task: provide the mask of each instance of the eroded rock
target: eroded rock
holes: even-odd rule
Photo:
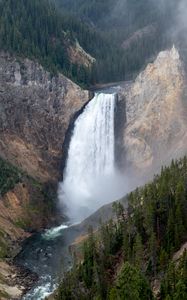
[[[45,181],[57,180],[59,176],[60,162],[63,155],[63,151],[62,147],[66,131],[73,116],[89,99],[89,95],[88,91],[84,91],[78,86],[61,74],[52,77],[49,73],[44,70],[42,66],[35,62],[28,59],[18,59],[2,52],[0,54],[0,155],[22,169],[35,178]]]
[[[134,82],[127,88],[121,91],[126,103],[126,127],[124,131],[124,139],[123,143],[126,163],[137,170],[146,171],[150,169],[155,169],[163,164],[165,164],[172,158],[182,155],[187,148],[187,137],[186,133],[187,123],[186,115],[187,109],[187,99],[185,96],[185,91],[186,87],[185,76],[182,63],[177,50],[174,46],[171,50],[161,52],[153,63],[149,64],[143,72],[141,72]]]

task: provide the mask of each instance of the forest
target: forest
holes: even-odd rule
[[[135,0],[131,1],[120,1],[126,4],[119,7],[121,12],[119,19],[117,12],[114,14],[114,1],[92,1],[38,0],[29,1],[25,0],[0,0],[0,49],[12,53],[25,57],[37,60],[53,74],[59,71],[76,82],[83,86],[89,86],[97,83],[101,83],[126,80],[132,79],[139,70],[161,50],[171,45],[172,41],[167,31],[174,22],[175,2],[171,2],[169,7],[151,6],[150,1],[140,1]],[[86,67],[77,63],[72,63],[68,53],[69,47],[76,44],[77,39],[86,52],[95,58],[95,63],[90,67]]]
[[[59,300],[76,299],[81,299],[138,300],[154,299],[169,300],[183,300],[187,299],[187,255],[186,250],[177,261],[173,258],[175,252],[179,250],[182,244],[186,242],[187,222],[187,156],[182,159],[171,162],[171,166],[162,168],[161,174],[156,176],[153,181],[129,194],[124,201],[128,201],[128,208],[126,211],[120,202],[114,203],[113,208],[117,217],[106,224],[102,224],[98,232],[94,232],[90,227],[88,231],[88,237],[82,246],[83,256],[82,260],[77,262],[75,250],[75,263],[74,267],[65,277],[59,288],[55,299]],[[156,297],[153,291],[156,280],[159,284]]]
[[[107,41],[109,46],[107,52],[101,46],[99,51],[104,54],[102,57],[95,56],[95,47],[88,48],[84,43],[84,35],[81,43],[84,48],[96,58],[96,63],[93,67],[93,75],[91,78],[93,82],[101,82],[116,81],[132,79],[137,73],[141,69],[161,50],[171,46],[174,41],[177,43],[178,36],[174,35],[172,31],[176,26],[176,14],[180,1],[173,0],[169,1],[137,0],[118,0],[114,1],[108,0],[92,0],[88,1],[80,0],[54,0],[57,4],[61,11],[65,11],[72,14],[74,18],[79,18],[84,24],[88,24],[91,29],[93,29]]]
[[[30,1],[20,0],[16,1],[12,0],[0,0],[0,49],[21,56],[39,61],[53,75],[57,73],[57,71],[63,72],[63,74],[75,81],[77,81],[81,84],[85,83],[86,81],[84,74],[88,71],[82,66],[73,65],[68,56],[67,50],[68,46],[75,42],[73,38],[73,32],[69,30],[65,31],[67,26],[67,20],[61,16],[50,2],[46,0],[36,0]]]

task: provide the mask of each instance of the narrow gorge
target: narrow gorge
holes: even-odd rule
[[[36,233],[23,244],[23,249],[16,258],[16,264],[26,267],[39,276],[39,280],[23,298],[28,300],[43,299],[57,287],[58,275],[71,267],[72,261],[69,252],[69,247],[78,236],[85,235],[90,224],[95,228],[99,227],[100,217],[106,222],[113,214],[111,206],[106,204],[121,198],[124,206],[128,205],[123,196],[134,188],[150,179],[154,173],[159,171],[163,163],[170,164],[171,158],[180,157],[186,150],[186,121],[185,114],[186,108],[184,98],[186,87],[185,74],[178,50],[174,47],[169,50],[160,53],[153,63],[149,64],[137,77],[134,81],[125,82],[117,86],[97,91],[93,99],[90,92],[83,90],[61,75],[51,79],[49,73],[43,70],[41,66],[29,60],[20,61],[6,54],[1,54],[1,104],[2,123],[1,142],[1,149],[2,157],[8,160],[17,167],[23,169],[33,181],[26,184],[27,179],[24,174],[21,181],[12,192],[12,196],[5,195],[13,207],[23,200],[23,188],[25,196],[27,184],[37,186],[39,181],[49,195],[49,186],[53,186],[53,191],[57,190],[57,181],[59,181],[57,209],[58,219],[55,210],[46,217],[46,212],[49,208],[44,206],[45,219],[32,228],[34,232],[39,231],[49,225],[53,227],[41,233]],[[27,224],[23,229],[19,229],[10,239],[24,239],[30,235],[27,231]],[[37,208],[36,204],[41,206],[41,199],[35,190],[35,200],[25,200],[32,207],[35,215]],[[23,209],[18,220],[12,215],[11,225],[14,230],[22,221]],[[3,207],[4,213],[1,217],[13,213]],[[60,168],[66,161],[63,175]],[[11,122],[7,122],[9,115],[11,111]],[[29,221],[33,218],[29,210]],[[55,128],[55,134],[51,127],[51,123]],[[2,290],[6,290],[6,286],[2,284]],[[80,225],[70,226],[81,221]],[[12,115],[14,106],[15,119]],[[12,96],[17,95],[16,102]],[[97,211],[103,204],[104,208]],[[15,193],[19,200],[15,199]]]
[[[185,252],[187,231],[187,33],[187,0],[0,0],[0,300],[152,300],[187,299],[187,256]]]
[[[67,247],[71,245],[66,240],[73,240],[74,232],[74,224],[79,223],[100,207],[105,204],[118,199],[122,197],[127,189],[122,175],[118,169],[115,158],[115,110],[117,103],[116,93],[109,91],[104,92],[96,93],[94,98],[85,107],[83,111],[78,117],[75,122],[69,146],[66,165],[64,172],[64,180],[59,186],[59,205],[61,210],[68,218],[68,222],[37,236],[31,240],[17,258],[17,262],[27,267],[38,274],[40,279],[36,286],[23,298],[24,300],[35,299],[44,299],[44,296],[52,292],[56,286],[58,280],[56,271],[60,271],[59,266],[62,253],[65,261],[69,259]],[[61,267],[66,269],[68,266],[67,261]],[[61,256],[57,253],[62,250]]]
[[[111,206],[106,204],[119,199],[139,184],[143,183],[162,167],[162,159],[167,163],[171,162],[171,158],[180,156],[186,150],[185,135],[186,121],[183,117],[185,107],[182,96],[185,90],[184,74],[178,51],[173,49],[160,53],[154,63],[149,65],[137,78],[134,82],[125,83],[120,86],[96,92],[95,97],[89,101],[75,121],[70,140],[63,177],[63,182],[59,184],[58,194],[59,200],[58,209],[68,217],[68,222],[35,237],[27,242],[24,250],[18,257],[18,262],[39,274],[40,279],[36,286],[23,299],[43,299],[43,294],[47,295],[56,287],[57,273],[68,268],[72,263],[67,249],[79,235],[85,234],[90,224],[97,229],[100,216],[105,220],[109,219],[112,214]],[[167,127],[157,120],[163,117],[168,119]],[[174,131],[173,122],[178,122],[178,131]],[[170,144],[170,151],[164,157],[164,151]],[[163,106],[170,105],[170,110],[163,110]],[[93,213],[103,205],[107,205],[100,211]],[[71,226],[72,223],[76,223],[82,221],[79,225]],[[155,85],[151,82],[149,88],[149,80],[153,80]],[[128,205],[123,199],[123,206]],[[141,128],[134,130],[135,125]],[[149,98],[150,92],[154,100]],[[174,86],[175,94],[171,87]],[[61,266],[62,256],[64,261]],[[157,125],[157,131],[153,130]],[[164,143],[160,142],[163,137]],[[168,70],[168,63],[171,68]],[[159,130],[163,134],[158,134]],[[140,163],[140,159],[145,161]],[[121,114],[117,113],[120,109]],[[172,135],[173,140],[169,139]],[[93,216],[89,217],[92,212]],[[84,221],[87,216],[88,220]],[[171,100],[173,104],[172,109]]]

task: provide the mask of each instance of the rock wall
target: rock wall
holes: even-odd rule
[[[144,71],[139,74],[135,81],[121,90],[120,95],[125,99],[126,111],[126,125],[123,137],[123,151],[126,164],[140,173],[144,171],[152,170],[157,171],[162,164],[167,164],[171,159],[184,154],[187,149],[187,117],[186,119],[187,111],[186,82],[182,63],[177,50],[174,46],[171,50],[161,52],[153,63],[149,64]]]
[[[7,192],[7,193],[0,197],[0,257],[13,257],[19,250],[20,242],[29,236],[32,232],[40,230],[46,227],[48,223],[53,223],[55,215],[54,212],[55,208],[55,204],[52,203],[52,199],[48,199],[46,196],[46,191],[43,186],[31,179],[24,177],[22,181],[14,186],[14,188]]]
[[[122,171],[123,171],[125,167],[124,160],[124,146],[122,140],[123,135],[126,125],[126,104],[125,97],[121,94],[116,94],[115,116],[114,130],[115,134],[115,160],[118,168]]]
[[[0,55],[0,156],[8,160],[15,165],[26,171],[30,175],[40,180],[45,181],[57,180],[59,176],[60,162],[63,155],[63,151],[62,147],[66,131],[73,116],[89,99],[89,95],[88,91],[84,91],[79,87],[61,74],[53,77],[47,72],[37,63],[31,60],[12,57],[8,54],[1,52]]]
[[[37,279],[37,275],[22,267],[17,266],[13,264],[13,258],[19,253],[22,248],[22,243],[26,238],[30,237],[33,232],[38,231],[50,224],[54,224],[58,217],[54,214],[55,208],[52,199],[48,199],[50,193],[45,190],[43,186],[31,178],[23,177],[20,183],[17,183],[12,189],[2,196],[0,196],[0,299],[20,299],[21,295],[30,288],[31,288]]]
[[[38,279],[36,274],[30,272],[22,267],[15,266],[11,264],[8,264],[4,261],[0,261],[0,299],[3,300],[16,300],[21,299],[21,298],[25,292],[29,290],[37,280]]]

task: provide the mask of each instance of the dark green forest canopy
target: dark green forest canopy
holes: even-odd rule
[[[158,19],[164,11],[169,9],[169,3],[166,8],[163,1],[143,0],[115,0],[117,1],[109,0],[91,0],[87,1],[83,0],[55,0],[59,7],[66,10],[71,12],[79,16],[84,20],[93,25],[103,30],[111,30],[113,27],[118,29],[123,27],[124,32],[132,33],[133,31],[145,26],[148,24],[158,21]],[[173,1],[171,0],[170,3]]]
[[[0,0],[0,49],[26,57],[33,59],[36,59],[50,71],[54,74],[57,70],[63,72],[65,75],[82,84],[86,83],[87,77],[87,70],[83,66],[73,65],[70,60],[67,51],[68,46],[74,44],[76,36],[74,34],[72,21],[65,16],[64,17],[58,13],[55,7],[51,3],[51,1],[45,0]],[[77,23],[76,26],[80,26],[80,32],[81,30],[81,23]],[[85,36],[89,36],[89,31],[87,35],[85,32]]]
[[[173,259],[173,255],[187,239],[187,157],[172,162],[170,167],[162,168],[161,175],[155,177],[153,181],[141,188],[136,189],[135,191],[128,195],[129,210],[125,211],[122,205],[117,203],[113,206],[116,214],[116,219],[102,225],[98,233],[95,235],[90,227],[89,232],[89,236],[83,247],[83,260],[81,264],[75,265],[72,271],[67,274],[63,282],[59,287],[56,299],[59,300],[75,299],[132,300],[148,300],[153,299],[151,285],[156,278],[160,283],[160,299],[187,300],[187,253],[184,253],[180,263],[176,265]]]
[[[98,82],[106,82],[117,81],[132,78],[133,75],[144,66],[148,59],[154,56],[160,49],[164,49],[170,44],[167,37],[166,32],[173,19],[174,8],[161,9],[149,1],[144,0],[122,1],[122,7],[116,8],[115,1],[94,1],[70,0],[71,1],[60,0],[0,0],[0,48],[19,55],[36,59],[49,70],[53,73],[59,71],[63,72],[67,76],[82,85],[87,85],[94,84]],[[77,39],[81,46],[97,60],[91,69],[78,65],[72,63],[67,50],[70,45],[74,45]],[[123,49],[120,44],[127,39],[137,30],[153,23],[155,29],[153,34],[143,37],[139,40],[133,42],[130,48]],[[57,11],[54,4],[59,4],[62,9]],[[117,8],[120,13],[116,13]]]
[[[180,1],[175,0],[167,1],[160,0],[156,1],[150,0],[92,0],[88,1],[80,0],[54,0],[61,9],[72,13],[75,17],[79,17],[84,23],[87,22],[91,28],[96,30],[107,40],[111,48],[105,55],[103,59],[99,60],[95,67],[93,80],[100,81],[111,81],[129,79],[139,71],[150,60],[161,50],[171,46],[175,39],[172,35],[172,28],[175,27],[176,17]],[[122,50],[122,44],[129,45]]]

